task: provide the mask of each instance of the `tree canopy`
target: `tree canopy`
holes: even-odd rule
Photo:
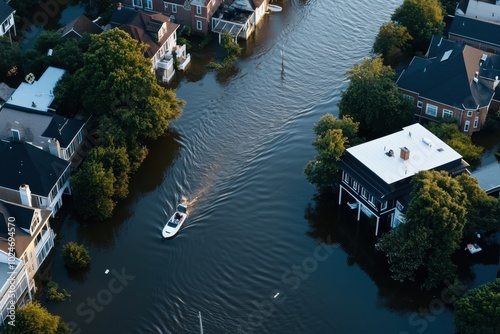
[[[359,122],[359,129],[361,133],[369,132],[374,136],[384,135],[401,129],[401,127],[411,124],[414,118],[414,109],[412,104],[407,100],[403,98],[394,81],[395,73],[391,67],[383,65],[382,57],[378,56],[372,60],[365,58],[361,64],[356,64],[346,73],[349,80],[349,84],[346,90],[342,92],[339,104],[339,117],[343,117],[347,115],[351,116],[355,122]]]
[[[413,43],[414,51],[419,52],[417,51],[423,52],[428,48],[432,35],[442,36],[445,25],[444,18],[445,12],[441,3],[437,0],[404,0],[403,4],[397,8],[391,17],[391,20],[397,24],[406,28],[408,32],[413,38]]]
[[[459,333],[476,334],[495,334],[500,333],[500,279],[497,279],[493,282],[487,283],[476,288],[468,291],[459,299],[454,304],[454,320],[456,328]]]
[[[413,38],[408,32],[406,27],[397,24],[393,22],[383,23],[375,40],[373,47],[373,53],[382,55],[385,65],[389,65],[394,66],[401,62],[406,55],[405,51],[410,47],[410,43]]]
[[[445,279],[453,279],[456,274],[456,267],[450,256],[460,247],[469,203],[468,198],[458,180],[450,177],[446,172],[423,171],[416,174],[412,180],[412,197],[405,215],[405,222],[382,237],[375,247],[386,254],[394,279],[401,281],[413,281],[417,279],[422,280],[422,288],[429,289],[437,286]]]
[[[31,302],[16,310],[15,319],[15,326],[13,326],[6,324],[3,333],[6,334],[67,334],[72,333],[67,324],[61,321],[60,317],[51,314],[37,302]]]
[[[17,42],[11,42],[8,36],[2,36],[0,39],[0,82],[4,81],[8,77],[17,74],[18,71],[21,65],[21,50]]]
[[[351,143],[355,145],[361,141],[357,136],[358,128],[358,123],[354,122],[349,116],[339,119],[335,118],[332,114],[325,114],[314,127],[316,138],[313,144],[317,151],[316,157],[306,165],[304,172],[309,182],[315,185],[320,191],[331,190],[338,183],[338,168],[337,163]]]

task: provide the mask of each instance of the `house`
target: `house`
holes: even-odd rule
[[[500,23],[500,10],[499,1],[491,0],[466,0],[464,1],[460,1],[455,12],[456,16],[468,16],[466,17]]]
[[[467,45],[460,44],[434,35],[426,58],[415,56],[406,69],[401,73],[396,82],[403,96],[413,101],[415,106],[416,115],[420,121],[426,120],[437,121],[443,118],[455,118],[462,132],[469,135],[480,130],[485,122],[487,114],[498,87],[498,68],[499,62],[498,55],[493,55]]]
[[[380,223],[387,228],[395,227],[404,221],[404,214],[410,200],[411,192],[411,179],[416,173],[427,170],[446,171],[451,175],[455,176],[467,171],[468,164],[463,160],[462,156],[428,130],[418,123],[405,127],[400,131],[365,143],[348,148],[339,163],[342,174],[339,195],[339,205],[343,202],[343,197],[347,197],[347,204],[353,209],[357,210],[358,221],[362,212],[369,217],[373,217],[376,221],[375,235],[378,235]]]
[[[265,15],[269,3],[268,0],[233,0],[229,1],[224,1],[212,18],[212,31],[219,34],[219,44],[221,40],[221,34],[226,33],[230,33],[233,37],[234,40],[240,39],[248,39]]]
[[[11,108],[5,107],[0,111],[0,140],[19,140],[24,141],[48,152],[58,157],[71,162],[71,167],[76,168],[81,159],[78,153],[83,141],[83,132],[87,122],[83,120],[67,118],[50,112],[34,111],[23,111]]]
[[[11,257],[8,252],[0,249],[0,327],[6,321],[15,320],[15,308],[23,305],[27,302],[32,300],[31,292],[31,288],[29,284],[29,280],[24,262],[19,257]]]
[[[81,38],[84,33],[93,34],[99,34],[104,30],[93,21],[92,21],[86,16],[82,14],[68,24],[60,30],[62,37],[75,38]]]
[[[496,22],[489,21],[482,19],[458,15],[454,17],[448,32],[448,37],[450,40],[469,45],[475,48],[491,53],[500,54],[500,22],[496,21]],[[500,11],[500,6],[496,6]]]
[[[6,101],[7,102],[15,90],[6,84],[2,82],[1,84],[0,82],[0,109]]]
[[[83,134],[87,121],[64,117],[56,114],[50,106],[54,98],[53,89],[65,71],[54,67],[49,67],[42,75],[38,81],[34,80],[31,84],[24,82],[10,95],[0,111],[0,140],[21,140],[36,146],[58,157],[71,162],[71,167],[76,169],[82,158],[79,154],[83,141]]]
[[[16,292],[16,304],[21,303],[27,300],[31,300],[31,291],[36,289],[34,279],[35,275],[50,251],[54,246],[55,235],[49,223],[51,212],[47,210],[34,208],[0,200],[0,266],[5,265],[2,259],[7,253],[7,264],[9,269],[11,263],[17,263],[19,267],[17,275],[19,278],[19,286]],[[13,298],[8,295],[8,290],[0,290],[0,307],[1,315],[0,320],[5,319],[8,305],[3,302]],[[15,272],[15,270],[7,270],[5,273]],[[12,249],[11,245],[15,245],[15,250]],[[13,237],[9,243],[9,237]],[[0,285],[4,282],[0,279]]]
[[[170,82],[175,73],[174,62],[179,62],[179,69],[184,69],[190,63],[190,55],[186,53],[186,45],[178,46],[176,32],[179,27],[179,25],[170,21],[168,17],[162,14],[139,11],[124,7],[119,4],[117,10],[112,14],[108,28],[117,28],[126,32],[133,38],[139,42],[147,44],[148,48],[145,53],[145,58],[152,60],[152,68],[163,82]]]
[[[49,66],[37,81],[34,77],[27,77],[28,82],[22,82],[10,97],[8,101],[3,106],[19,110],[34,111],[41,111],[46,112],[50,110],[55,111],[50,106],[55,98],[53,91],[58,81],[61,79],[65,72],[65,70]]]
[[[4,1],[0,0],[0,20],[1,24],[0,29],[0,37],[5,35],[8,33],[10,37],[11,35],[10,36],[12,27],[14,31],[14,35],[17,35],[14,19],[15,10],[11,7]]]
[[[484,166],[479,167],[481,168],[475,170],[471,173],[471,177],[476,178],[481,189],[482,189],[489,195],[496,196],[500,196],[500,163],[494,162]]]
[[[70,168],[70,163],[30,144],[20,141],[0,141],[0,191],[0,199],[14,203],[21,204],[30,207],[49,210],[54,217],[62,204],[62,195],[71,193],[69,182]]]

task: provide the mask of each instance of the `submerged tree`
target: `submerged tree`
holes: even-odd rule
[[[404,60],[402,59],[407,56],[406,50],[410,47],[410,43],[413,39],[408,32],[406,27],[397,24],[393,22],[389,22],[382,25],[376,38],[373,47],[373,53],[382,55],[385,65],[389,65],[393,66]]]
[[[394,81],[395,73],[392,68],[383,64],[383,59],[379,56],[372,60],[365,58],[361,64],[355,64],[347,73],[349,84],[346,90],[342,92],[339,104],[339,117],[351,116],[355,122],[359,122],[360,133],[370,133],[375,136],[388,134],[401,129],[401,127],[411,124],[414,120],[414,112],[413,105],[407,100],[403,98]]]
[[[358,127],[358,123],[354,122],[351,118],[347,116],[341,120],[336,118],[330,114],[325,114],[314,127],[316,138],[313,144],[317,152],[315,159],[309,162],[306,166],[304,172],[309,182],[315,185],[321,191],[325,191],[333,189],[339,180],[337,163],[351,143],[356,145],[361,140],[357,137]]]

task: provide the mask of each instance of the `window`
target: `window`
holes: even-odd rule
[[[152,4],[152,0],[146,0],[145,6],[147,9],[151,9],[153,8]]]
[[[438,108],[439,107],[429,104],[427,104],[426,109],[426,114],[431,116],[435,117],[437,116]]]
[[[361,193],[361,195],[365,198],[367,198],[367,192],[365,188],[362,188]]]
[[[417,103],[417,107],[420,108],[422,108],[423,104],[423,102],[422,101],[418,101]]]
[[[197,30],[202,30],[202,22],[198,20],[197,23]]]
[[[470,125],[470,121],[468,119],[466,122],[465,120],[464,132],[468,132],[469,130]]]
[[[172,13],[177,13],[177,5],[176,4],[172,4]]]
[[[388,205],[387,201],[381,203],[381,208],[382,210],[386,209]]]
[[[15,140],[20,140],[20,132],[18,130],[12,129],[11,130],[12,134],[12,138]]]
[[[141,7],[142,7],[142,0],[134,0],[133,2],[134,6]]]
[[[349,184],[350,178],[348,174],[344,172],[343,173],[343,181],[348,184]]]
[[[473,115],[473,111],[469,110],[468,112],[467,110],[467,117],[472,117]]]
[[[196,13],[198,14],[202,14],[202,11],[201,6],[196,6]]]
[[[453,111],[447,110],[448,109],[443,109],[442,116],[444,118],[453,118]]]
[[[473,127],[476,128],[478,127],[479,119],[479,117],[475,117],[474,122],[474,123]]]
[[[404,207],[398,200],[396,205],[397,209],[397,210],[402,211],[403,211]]]
[[[375,198],[370,194],[368,194],[368,200],[374,207],[376,203],[376,202]]]
[[[359,189],[358,188],[358,183],[357,182],[353,180],[352,188],[355,190]]]
[[[164,10],[167,11],[168,7],[168,3],[166,2],[164,2]]]
[[[9,18],[5,20],[2,24],[3,31],[4,33],[7,32],[8,28],[9,30],[10,22],[10,16]]]

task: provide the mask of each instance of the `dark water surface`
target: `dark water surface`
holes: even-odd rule
[[[452,312],[440,295],[426,296],[393,284],[373,253],[373,226],[367,221],[356,223],[350,211],[336,208],[337,198],[315,198],[315,189],[304,179],[303,168],[314,156],[312,127],[327,111],[336,115],[341,90],[346,88],[345,71],[368,55],[380,25],[387,20],[401,1],[360,1],[334,0],[314,1],[284,0],[282,12],[267,15],[230,76],[204,71],[205,57],[194,57],[192,66],[177,84],[177,96],[187,102],[182,117],[174,122],[168,135],[149,145],[150,154],[131,182],[129,198],[120,203],[111,221],[95,225],[81,226],[69,215],[60,231],[61,245],[73,239],[89,247],[92,258],[91,268],[87,273],[75,274],[66,272],[58,249],[52,265],[53,279],[73,294],[70,302],[46,303],[48,309],[73,325],[76,333],[199,333],[198,311],[202,313],[205,333],[289,333],[453,333]],[[189,201],[189,217],[179,235],[170,241],[161,238],[162,227],[182,196]],[[481,265],[481,278],[496,274],[496,265]],[[284,49],[284,73],[282,73],[281,53]]]

